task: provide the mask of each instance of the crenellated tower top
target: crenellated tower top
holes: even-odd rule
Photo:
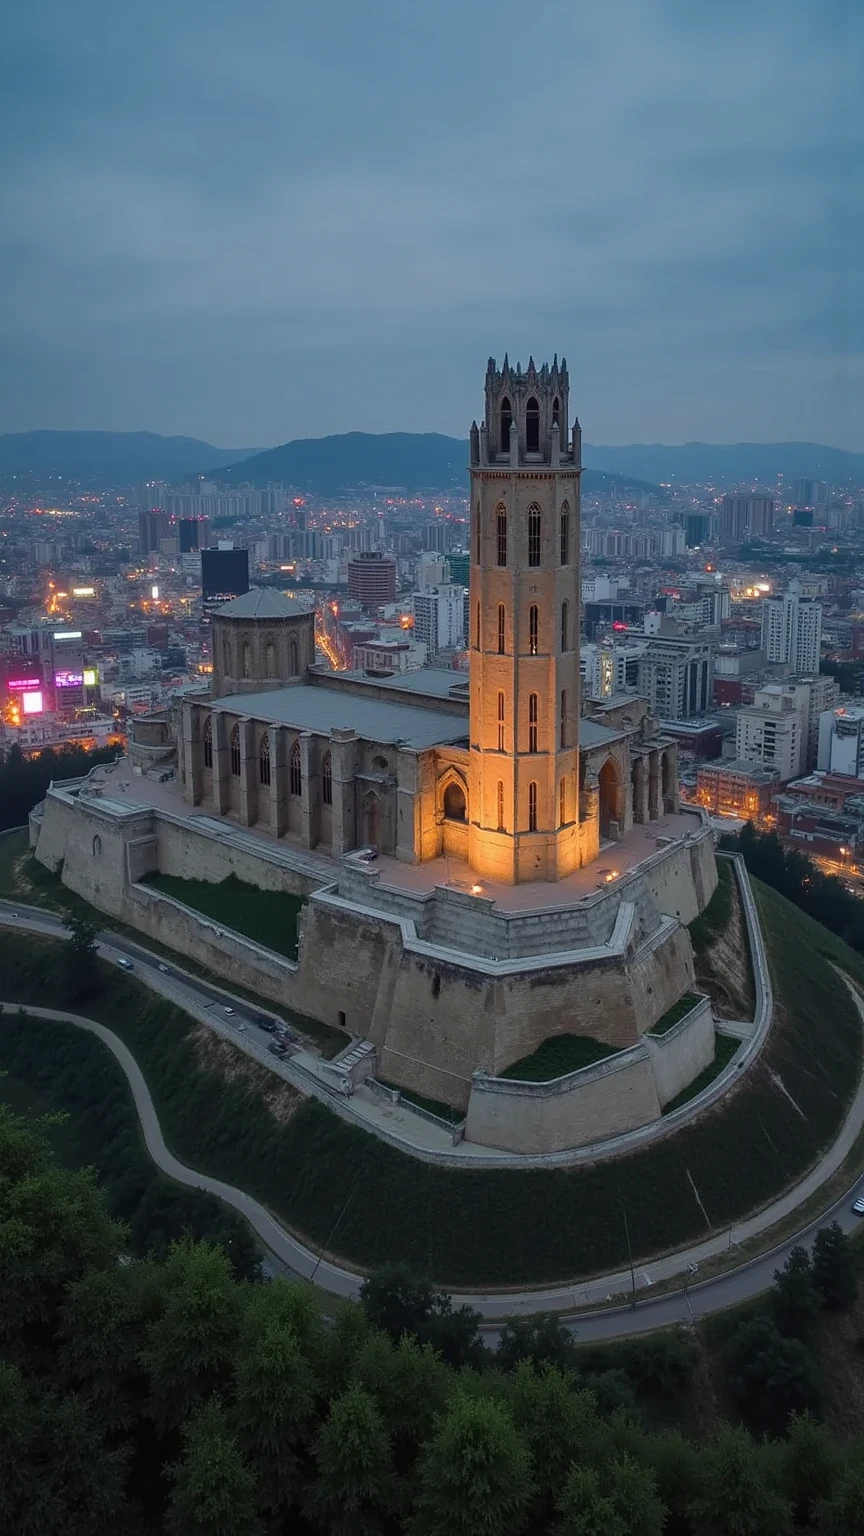
[[[531,357],[524,372],[520,363],[512,367],[506,354],[501,370],[493,357],[488,361],[485,385],[485,419],[479,428],[474,424],[471,431],[471,462],[474,467],[504,463],[513,465],[580,463],[581,437],[578,421],[574,424],[572,438],[568,430],[569,381],[565,359],[559,363],[556,353],[551,366],[546,362],[538,369]]]

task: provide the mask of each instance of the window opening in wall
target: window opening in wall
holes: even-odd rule
[[[508,398],[504,397],[501,402],[500,411],[500,453],[509,455],[510,445],[510,433],[512,421],[512,411],[511,404]]]
[[[338,1023],[340,1028],[346,1029],[347,1025],[345,1012],[339,1009],[338,1014]]]
[[[538,712],[539,702],[537,693],[532,693],[529,697],[529,720],[528,749],[529,753],[536,753],[538,749]]]
[[[530,453],[538,453],[540,446],[540,414],[538,400],[534,397],[530,397],[526,406],[526,451]]]
[[[504,782],[499,780],[497,784],[497,831],[505,831],[504,810]]]
[[[444,815],[446,819],[456,821],[463,822],[467,821],[467,809],[465,792],[461,785],[452,780],[445,788],[443,802]]]
[[[559,735],[559,744],[561,749],[566,748],[567,726],[567,691],[565,689],[561,691],[560,700]]]
[[[570,512],[569,503],[565,500],[562,504],[560,512],[560,562],[562,566],[567,565],[570,559]]]
[[[208,769],[212,769],[213,763],[212,718],[209,714],[205,721],[203,732],[203,747],[204,767]]]
[[[269,733],[265,732],[261,738],[259,746],[259,783],[268,787],[271,782],[271,766]]]
[[[537,831],[537,783],[532,781],[529,785],[529,800],[528,829],[531,833]]]
[[[539,616],[539,609],[537,605],[532,605],[529,610],[529,651],[531,655],[538,655]]]
[[[295,677],[298,673],[298,650],[296,640],[291,640],[289,650],[289,660],[290,674]]]
[[[102,842],[99,834],[94,834],[92,841],[92,853],[95,858],[101,858],[102,854]]]
[[[247,641],[243,643],[242,652],[243,675],[244,679],[252,678],[252,649],[251,644]]]
[[[295,740],[292,746],[289,758],[289,791],[291,795],[299,796],[302,792],[302,779],[301,760],[299,742]]]
[[[554,398],[552,410],[552,422],[553,426],[559,426],[560,410],[560,406],[558,397]]]
[[[232,671],[231,664],[231,656],[230,645],[227,638],[223,640],[222,650],[223,662],[223,671],[226,677],[230,675]]]
[[[479,602],[476,605],[476,646],[478,650],[481,648],[481,606]]]
[[[566,600],[562,603],[561,612],[561,651],[565,653],[568,649],[568,636],[569,632],[568,613],[568,604]]]
[[[505,636],[506,617],[504,604],[499,604],[497,611],[498,637],[498,654],[504,655],[505,651]]]
[[[559,826],[563,827],[566,822],[566,781],[562,777],[559,783]]]
[[[230,742],[230,767],[232,776],[239,777],[241,760],[240,755],[240,740],[239,725],[235,725],[231,733]]]
[[[266,674],[269,679],[275,679],[277,675],[276,656],[276,649],[275,645],[272,641],[267,643],[266,650]]]
[[[503,691],[499,691],[497,703],[498,737],[498,751],[502,753],[505,749],[505,696]]]
[[[539,567],[541,562],[541,507],[535,502],[528,507],[528,561],[529,567]]]
[[[328,750],[323,759],[321,776],[322,780],[322,801],[324,805],[332,806],[332,753]]]
[[[507,516],[506,508],[503,504],[499,504],[496,509],[497,566],[507,566]]]

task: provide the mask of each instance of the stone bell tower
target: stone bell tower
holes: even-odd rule
[[[470,614],[470,743],[469,864],[478,874],[512,883],[560,878],[580,866],[578,729],[580,712],[579,628],[581,431],[577,420],[568,433],[569,382],[565,363],[512,369],[506,356],[501,370],[490,358],[485,381],[485,420],[470,432],[471,524]]]

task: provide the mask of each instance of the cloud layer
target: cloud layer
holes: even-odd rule
[[[416,7],[390,0],[299,7],[280,0],[155,0],[136,8],[101,0],[6,0],[0,83],[6,162],[0,332],[0,431],[43,427],[142,428],[199,435],[224,445],[259,444],[347,429],[463,432],[479,409],[486,356],[566,353],[586,434],[593,441],[808,438],[864,449],[864,213],[861,200],[864,130],[854,87],[864,39],[864,9],[853,0],[727,0],[721,8],[679,0],[534,0]]]

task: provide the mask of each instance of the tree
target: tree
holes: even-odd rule
[[[775,1270],[774,1279],[775,1283],[771,1298],[772,1308],[776,1323],[781,1332],[795,1338],[805,1336],[813,1325],[821,1309],[821,1297],[814,1281],[812,1264],[809,1252],[798,1244],[792,1249],[782,1270]]]
[[[533,1493],[529,1451],[504,1408],[496,1402],[457,1393],[440,1419],[435,1433],[426,1445],[419,1461],[414,1513],[407,1527],[412,1536],[518,1536],[525,1526]]]
[[[792,1414],[818,1410],[820,1403],[820,1387],[813,1357],[801,1340],[784,1337],[764,1312],[742,1324],[733,1336],[727,1358],[729,1386],[741,1414],[756,1432],[780,1435],[784,1433],[788,1419]]]
[[[414,1335],[421,1343],[430,1343],[452,1366],[481,1365],[485,1352],[478,1333],[481,1315],[467,1306],[454,1309],[448,1293],[436,1289],[424,1278],[416,1276],[407,1264],[395,1264],[376,1271],[364,1282],[360,1295],[361,1304],[370,1322],[397,1342],[406,1333]]]
[[[222,1250],[187,1239],[173,1246],[164,1268],[164,1292],[162,1312],[148,1328],[142,1359],[150,1378],[150,1407],[156,1422],[163,1428],[182,1426],[213,1394],[229,1383],[240,1322],[240,1293],[232,1278],[229,1263]]]
[[[305,1513],[329,1536],[373,1536],[380,1531],[383,1518],[395,1508],[397,1490],[392,1473],[390,1443],[379,1409],[371,1395],[355,1384],[334,1400],[315,1447],[316,1474],[305,1499]]]
[[[669,1429],[650,1436],[646,1443],[646,1460],[655,1473],[658,1496],[666,1508],[669,1536],[674,1532],[690,1530],[687,1512],[699,1493],[701,1486],[700,1453],[698,1447],[677,1429]]]
[[[498,1349],[498,1359],[505,1369],[511,1369],[527,1358],[538,1365],[547,1364],[563,1366],[575,1366],[578,1358],[574,1332],[562,1324],[558,1314],[546,1312],[507,1323],[501,1331]]]
[[[411,1335],[404,1335],[395,1348],[388,1336],[373,1330],[355,1359],[353,1373],[357,1383],[374,1396],[393,1444],[395,1464],[403,1469],[412,1463],[419,1447],[431,1431],[436,1416],[443,1411],[454,1388],[454,1375],[431,1345],[422,1345]]]
[[[65,951],[67,994],[71,1002],[90,995],[98,989],[100,977],[98,966],[97,930],[92,922],[86,917],[73,912],[64,917],[64,926],[70,935]]]
[[[575,1466],[568,1476],[558,1508],[562,1519],[556,1530],[559,1536],[594,1536],[594,1532],[612,1532],[614,1536],[662,1536],[667,1512],[656,1491],[656,1480],[652,1469],[624,1455],[604,1464],[601,1470]]]
[[[254,1465],[262,1506],[271,1510],[286,1509],[296,1497],[298,1480],[298,1448],[310,1437],[313,1426],[317,1382],[311,1364],[302,1351],[297,1335],[279,1303],[268,1307],[270,1287],[264,1287],[247,1311],[236,1356],[234,1379],[234,1405],[231,1417],[240,1445]]]
[[[695,1536],[785,1536],[791,1529],[791,1504],[773,1489],[766,1478],[757,1450],[744,1431],[736,1427],[723,1426],[702,1456],[702,1491],[689,1510]]]
[[[813,1525],[816,1507],[830,1496],[837,1480],[842,1466],[842,1457],[827,1428],[813,1419],[807,1412],[791,1418],[786,1439],[780,1446],[780,1468],[783,1490],[792,1501],[796,1521],[801,1526]]]
[[[596,1401],[590,1391],[573,1391],[574,1376],[548,1365],[536,1371],[531,1360],[523,1360],[510,1378],[507,1401],[513,1420],[531,1454],[538,1496],[550,1505],[560,1489],[573,1462],[592,1462],[598,1458],[605,1440],[604,1427],[597,1413]]]
[[[66,1384],[83,1393],[103,1425],[126,1430],[141,1412],[145,1399],[146,1385],[140,1359],[145,1330],[145,1293],[154,1273],[148,1265],[119,1265],[107,1270],[90,1269],[69,1286],[60,1314],[60,1338],[59,1369]]]
[[[836,1220],[828,1227],[819,1229],[813,1244],[812,1269],[814,1283],[825,1306],[831,1310],[847,1310],[854,1303],[857,1293],[857,1281],[851,1244]]]
[[[822,1536],[864,1536],[864,1459],[859,1445],[848,1454],[844,1468],[838,1477],[832,1492],[818,1507],[818,1530]]]
[[[183,1458],[167,1469],[173,1488],[164,1526],[167,1536],[259,1536],[265,1529],[257,1510],[256,1479],[229,1430],[225,1413],[218,1398],[214,1398],[195,1414],[183,1432],[184,1448]]]

